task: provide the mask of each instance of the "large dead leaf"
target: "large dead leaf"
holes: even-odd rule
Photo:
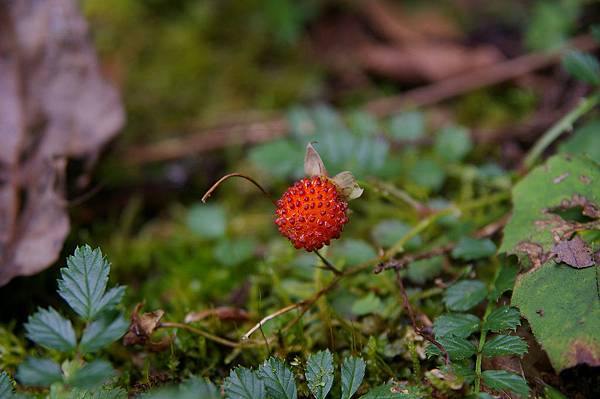
[[[93,161],[103,145],[117,133],[124,121],[124,114],[117,91],[102,79],[95,54],[87,38],[87,26],[73,0],[22,0],[5,3],[0,9],[0,144],[0,245],[0,286],[16,276],[35,274],[56,260],[69,228],[69,223],[64,195],[64,181],[67,158],[75,158]]]

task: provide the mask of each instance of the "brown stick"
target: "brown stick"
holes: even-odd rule
[[[420,327],[417,324],[416,318],[404,286],[402,278],[398,269],[396,269],[396,276],[398,285],[400,289],[401,294],[403,298],[404,307],[408,314],[413,328],[416,333],[421,336],[435,346],[441,351],[444,356],[446,365],[450,363],[449,355],[443,346],[430,334],[426,332]]]
[[[239,177],[247,180],[256,186],[277,208],[277,203],[270,195],[257,181],[250,177],[246,175],[239,173],[231,173],[222,177],[210,187],[208,191],[204,194],[201,200],[204,204],[207,200],[221,183],[226,180],[232,177]]]
[[[493,65],[475,70],[422,87],[417,88],[396,96],[392,96],[368,102],[362,109],[378,117],[384,117],[400,111],[405,107],[419,107],[434,104],[473,90],[507,81],[531,72],[551,65],[559,61],[565,48],[577,48],[583,51],[588,51],[598,48],[598,43],[589,35],[582,35],[571,40],[563,49],[547,52],[528,54]],[[135,165],[177,159],[238,144],[253,144],[268,141],[287,134],[290,126],[284,117],[276,118],[237,124],[228,124],[210,129],[206,129],[188,136],[169,139],[144,146],[135,147],[127,151],[124,158]]]

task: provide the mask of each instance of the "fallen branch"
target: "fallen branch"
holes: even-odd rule
[[[434,104],[476,89],[501,83],[549,66],[559,61],[562,54],[566,48],[577,48],[583,51],[589,51],[598,47],[598,43],[589,35],[582,35],[568,42],[563,48],[550,52],[528,54],[437,82],[430,85],[410,90],[400,95],[387,97],[369,102],[362,108],[376,117],[384,117],[398,112],[407,107],[420,107]],[[126,152],[124,158],[135,165],[177,159],[234,145],[253,144],[264,142],[286,135],[291,127],[284,117],[276,117],[245,123],[233,124],[229,123],[203,130],[188,136],[169,139],[160,142],[132,148]]]

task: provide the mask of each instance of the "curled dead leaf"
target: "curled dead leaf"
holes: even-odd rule
[[[150,338],[154,331],[157,329],[164,314],[164,310],[157,310],[150,312],[144,313],[140,315],[139,313],[143,304],[139,302],[134,309],[131,316],[131,324],[128,331],[123,338],[123,344],[126,346],[139,344],[144,345],[150,342]]]

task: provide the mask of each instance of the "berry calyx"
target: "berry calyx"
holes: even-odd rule
[[[348,221],[347,213],[348,203],[341,197],[335,184],[325,176],[315,176],[309,178],[305,178],[293,184],[282,196],[277,202],[276,217],[275,221],[281,234],[288,238],[297,249],[303,248],[308,251],[315,251],[330,243],[330,240],[339,238],[344,226]]]

